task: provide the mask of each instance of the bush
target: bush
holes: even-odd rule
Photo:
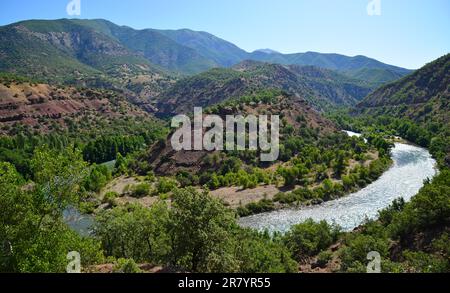
[[[403,198],[399,198],[399,199],[394,200],[394,202],[387,208],[379,212],[379,219],[382,223],[386,225],[392,222],[392,220],[396,214],[400,212],[404,209],[405,203],[404,199]]]
[[[146,208],[139,204],[122,207],[118,207],[108,210],[101,211],[96,217],[96,224],[94,230],[95,236],[101,240],[103,248],[107,256],[118,258],[132,259],[136,261],[141,262],[156,264],[164,263],[170,248],[169,236],[167,235],[166,228],[169,215],[169,209],[165,203],[157,203],[150,208]]]
[[[317,261],[317,265],[322,268],[326,266],[332,258],[332,252],[328,251],[323,251],[319,253]]]
[[[239,216],[243,217],[261,213],[273,211],[275,208],[274,203],[270,200],[264,199],[260,201],[255,203],[250,203],[244,207],[239,207],[237,211],[239,215]]]
[[[298,265],[291,257],[289,250],[279,241],[274,241],[271,237],[266,234],[259,233],[250,229],[239,229],[237,236],[237,244],[235,254],[240,264],[238,272],[253,273],[294,273],[298,272]]]
[[[82,201],[84,202],[80,202],[78,206],[79,212],[85,214],[90,214],[94,213],[95,210],[97,206],[97,202],[92,202],[90,201],[86,202]]]
[[[406,260],[407,267],[415,273],[448,273],[450,270],[450,262],[444,258],[422,252],[414,252],[406,250],[402,253]]]
[[[150,195],[150,191],[151,187],[150,184],[146,183],[142,183],[132,187],[132,196],[138,198],[146,197],[146,196]]]
[[[106,203],[110,205],[111,206],[116,206],[116,198],[120,197],[119,196],[119,194],[115,192],[108,192],[104,195],[103,202],[104,203]]]
[[[127,273],[125,274],[134,273],[142,273],[142,269],[141,271],[138,266],[134,261],[133,259],[126,259],[120,258],[122,259],[118,259],[114,266],[113,271],[115,273]]]
[[[298,260],[305,256],[310,256],[315,255],[321,251],[328,248],[333,243],[336,241],[339,234],[339,228],[329,225],[326,221],[322,221],[319,223],[315,223],[311,218],[305,222],[294,226],[293,226],[289,232],[284,236],[284,242],[295,258]]]
[[[376,236],[358,234],[350,236],[345,242],[345,247],[341,251],[342,269],[347,271],[351,270],[355,271],[356,268],[360,268],[360,264],[367,264],[367,256],[369,252],[374,251],[378,252],[382,258],[386,258],[389,254],[388,253],[389,244],[387,239]]]
[[[157,191],[159,194],[163,193],[167,193],[172,191],[177,187],[177,183],[175,180],[168,178],[163,178],[160,178],[156,186],[157,190]]]
[[[111,180],[111,173],[105,165],[94,165],[89,176],[87,177],[85,182],[84,185],[87,191],[99,192],[103,187],[105,187],[109,180]]]
[[[405,237],[409,234],[415,231],[439,225],[444,225],[449,224],[450,214],[450,202],[449,198],[450,190],[450,171],[444,170],[436,177],[434,179],[432,183],[427,183],[411,201],[406,204],[402,212],[395,214],[389,227],[393,237]]]

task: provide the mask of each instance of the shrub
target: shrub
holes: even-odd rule
[[[105,165],[94,165],[89,176],[87,177],[85,182],[84,185],[87,191],[99,192],[103,187],[105,187],[108,182],[111,178],[111,173]]]
[[[175,180],[168,178],[163,178],[165,177],[161,178],[160,179],[157,184],[156,188],[157,188],[158,193],[167,193],[172,191],[177,187],[177,183]]]
[[[450,262],[447,260],[438,256],[421,252],[413,252],[407,250],[403,252],[403,256],[405,257],[407,265],[409,269],[416,273],[448,273],[450,269]]]
[[[134,261],[133,259],[126,259],[120,258],[122,259],[118,259],[114,266],[113,271],[115,273],[128,273],[126,274],[133,273],[142,273],[142,271],[137,265]]]
[[[104,195],[103,202],[104,203],[106,203],[110,205],[111,206],[116,206],[116,198],[120,197],[119,196],[118,193],[114,192],[108,192]]]
[[[332,252],[328,251],[321,251],[318,256],[317,263],[319,266],[320,267],[325,267],[332,258]]]
[[[142,183],[132,187],[132,196],[138,198],[140,198],[148,196],[150,193],[151,186],[147,183]]]
[[[388,256],[388,252],[389,244],[386,238],[375,237],[370,235],[357,234],[353,237],[349,237],[345,242],[346,246],[341,250],[342,268],[344,270],[349,270],[359,268],[361,264],[367,263],[367,256],[369,252],[374,251],[378,252],[381,256],[385,258]]]
[[[326,221],[322,221],[316,224],[311,218],[305,222],[294,226],[293,226],[289,232],[284,236],[284,242],[295,258],[299,260],[301,257],[314,255],[327,248],[336,241],[339,234],[339,228],[329,225]]]
[[[237,211],[240,216],[243,217],[251,215],[256,214],[272,211],[275,209],[274,203],[270,200],[264,199],[260,201],[255,203],[250,203],[248,204],[244,207],[239,207]]]

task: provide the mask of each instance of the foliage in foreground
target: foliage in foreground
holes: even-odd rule
[[[1,213],[0,224],[0,241],[2,248],[0,255],[0,272],[61,272],[65,270],[67,263],[66,256],[69,251],[79,251],[83,256],[83,265],[88,265],[102,259],[102,254],[99,243],[94,239],[83,238],[68,228],[63,221],[63,211],[71,204],[75,203],[77,191],[83,179],[82,175],[86,166],[81,157],[81,153],[68,148],[65,152],[59,154],[44,148],[39,148],[35,152],[31,161],[31,165],[34,176],[33,184],[26,185],[24,180],[10,163],[0,162],[0,209]]]
[[[164,203],[155,204],[150,210],[138,205],[123,207],[119,207],[112,210],[103,212],[98,218],[98,223],[95,234],[101,239],[106,255],[118,258],[132,259],[138,262],[143,262],[166,265],[175,267],[182,271],[197,272],[296,272],[296,264],[292,259],[288,250],[281,241],[276,240],[268,235],[241,228],[237,225],[234,213],[228,209],[219,201],[211,197],[206,193],[201,193],[189,188],[175,191],[171,209]]]

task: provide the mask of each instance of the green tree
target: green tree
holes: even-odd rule
[[[101,239],[102,245],[108,256],[112,256],[118,258],[134,259],[135,261],[150,262],[156,264],[164,263],[170,250],[170,239],[167,233],[166,226],[169,220],[169,210],[167,206],[163,201],[148,209],[140,205],[134,205],[127,207],[118,207],[111,210],[104,211],[96,217],[96,226],[94,230],[95,235]]]
[[[83,265],[88,265],[100,260],[102,256],[101,250],[95,240],[82,238],[68,228],[62,219],[63,210],[70,204],[76,204],[79,187],[84,179],[82,171],[85,166],[80,153],[71,149],[67,149],[60,152],[51,151],[46,148],[41,148],[36,150],[31,164],[35,181],[32,185],[25,186],[24,181],[11,164],[7,163],[0,163],[0,208],[2,216],[0,218],[0,242],[4,248],[0,256],[0,271],[7,272],[63,272],[67,264],[66,256],[68,252],[76,250],[84,255]]]
[[[173,204],[171,211],[171,221],[169,224],[169,229],[172,240],[172,262],[176,265],[186,268],[192,272],[210,272],[231,271],[235,269],[238,265],[233,257],[231,244],[233,240],[232,229],[235,224],[234,215],[231,211],[224,207],[218,200],[211,197],[206,193],[200,193],[191,188],[174,191]]]
[[[106,186],[106,185],[111,179],[111,173],[105,165],[96,165],[94,164],[91,169],[91,171],[85,182],[85,188],[90,191],[96,192],[100,192],[101,189]]]

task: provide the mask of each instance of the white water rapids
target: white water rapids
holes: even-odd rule
[[[420,189],[423,185],[425,179],[434,177],[437,171],[435,167],[436,163],[427,150],[419,147],[400,143],[396,143],[392,151],[392,158],[394,162],[391,168],[387,171],[377,180],[363,189],[345,197],[318,205],[296,209],[287,209],[245,217],[238,220],[241,226],[254,228],[260,230],[265,230],[283,232],[287,231],[291,226],[305,221],[310,218],[316,221],[326,220],[327,222],[336,224],[342,227],[343,230],[350,231],[363,223],[367,219],[375,219],[379,211],[387,207],[396,199],[402,197],[405,201],[409,201]]]

